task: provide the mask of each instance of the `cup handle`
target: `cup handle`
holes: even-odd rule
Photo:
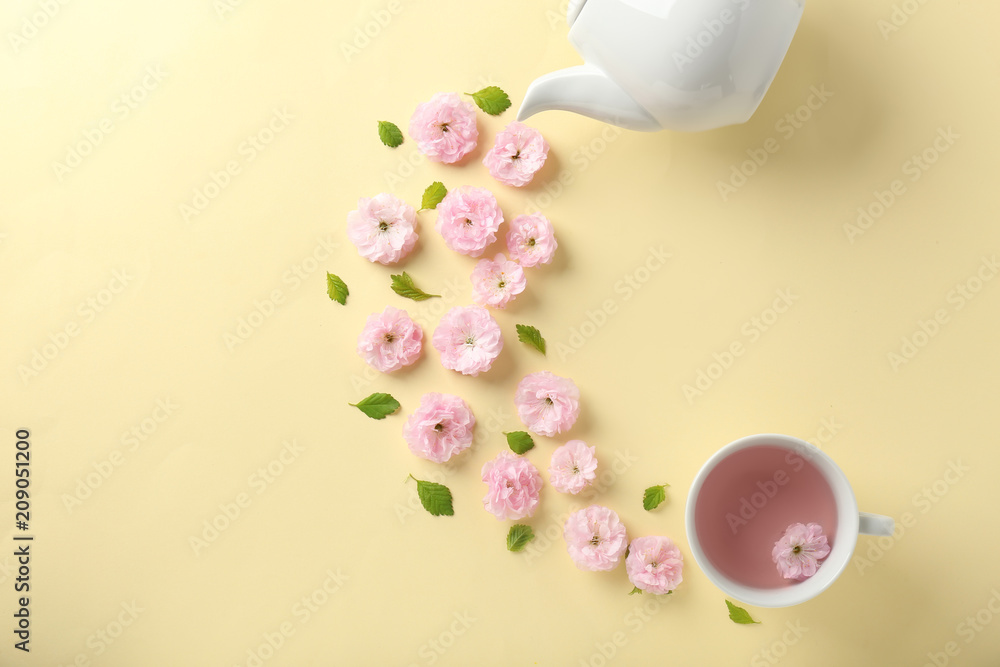
[[[892,536],[894,529],[894,520],[890,517],[862,512],[859,512],[859,533],[864,534],[880,536]]]

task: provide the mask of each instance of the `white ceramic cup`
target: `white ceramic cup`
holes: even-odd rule
[[[747,604],[759,607],[787,607],[807,601],[827,589],[847,567],[853,554],[859,534],[888,535],[893,534],[894,522],[890,517],[859,512],[855,496],[846,476],[831,458],[816,446],[795,437],[777,434],[758,434],[741,438],[720,449],[704,464],[692,483],[688,497],[685,516],[689,547],[698,565],[711,581],[727,595]],[[720,462],[739,450],[760,445],[778,446],[789,450],[808,460],[820,471],[832,490],[837,508],[837,525],[830,554],[823,560],[815,575],[803,581],[781,588],[759,588],[745,585],[728,577],[715,568],[702,548],[695,524],[695,511],[705,480]]]

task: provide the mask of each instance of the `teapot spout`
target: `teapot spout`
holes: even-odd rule
[[[656,131],[662,129],[660,124],[602,71],[590,65],[582,65],[552,72],[537,79],[529,85],[517,116],[519,122],[540,112],[550,110],[562,110],[572,112],[627,129],[642,131]]]

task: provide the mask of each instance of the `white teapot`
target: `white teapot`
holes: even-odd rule
[[[529,85],[517,117],[519,121],[546,110],[570,111],[628,129],[647,131],[661,130],[700,131],[746,122],[752,116],[777,72],[800,21],[804,0],[570,0],[567,13],[570,40],[586,64],[546,74]]]

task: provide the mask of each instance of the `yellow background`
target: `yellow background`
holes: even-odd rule
[[[3,158],[0,168],[0,441],[0,546],[0,665],[250,665],[269,635],[291,629],[264,665],[480,665],[677,664],[920,665],[955,641],[954,665],[997,665],[1000,623],[986,607],[1000,586],[996,424],[1000,280],[972,281],[1000,249],[996,218],[997,6],[987,1],[907,3],[891,33],[892,1],[809,2],[784,66],[749,124],[701,134],[619,132],[589,119],[551,111],[530,120],[552,144],[548,162],[531,187],[516,189],[494,182],[479,162],[537,75],[577,63],[557,1],[352,3],[185,0],[168,3],[6,2],[0,14]],[[723,596],[692,562],[682,520],[688,486],[704,459],[730,440],[764,430],[815,440],[845,469],[862,509],[911,519],[894,539],[860,538],[856,560],[827,593],[796,608],[749,610],[762,624],[738,627],[728,620]],[[498,318],[507,343],[493,370],[475,379],[444,370],[430,345],[415,368],[386,377],[367,370],[353,346],[367,315],[391,305],[408,309],[430,336],[443,308],[470,303],[472,259],[449,252],[433,229],[434,211],[420,212],[420,245],[403,267],[439,299],[414,304],[389,291],[389,269],[361,259],[345,236],[345,217],[359,198],[388,190],[414,204],[431,181],[491,187],[508,218],[535,207],[553,220],[560,245],[554,265],[528,271],[529,290]],[[511,555],[503,545],[508,526],[482,510],[479,467],[505,446],[501,432],[520,428],[511,398],[519,377],[542,368],[573,378],[582,390],[582,416],[566,439],[539,438],[528,456],[544,473],[552,448],[572,436],[597,446],[603,490],[581,500],[544,489],[532,551]],[[593,500],[617,509],[632,536],[664,533],[678,542],[687,562],[683,584],[669,599],[633,596],[623,569],[601,574],[577,571],[556,534],[564,512]],[[516,106],[496,119],[479,112],[480,144],[471,160],[456,168],[422,161],[411,138],[394,151],[378,143],[375,120],[392,120],[405,130],[414,107],[438,91],[473,91],[490,83],[505,87]],[[401,437],[402,424],[427,390],[457,393],[470,403],[481,424],[475,447],[456,464],[442,467],[413,457]],[[32,431],[31,654],[13,650],[13,452],[18,427]],[[455,495],[455,517],[435,519],[419,508],[409,475],[445,481]],[[374,391],[389,391],[403,403],[399,414],[374,422],[347,405]],[[906,191],[861,235],[845,229],[898,178]],[[958,137],[915,182],[905,164],[949,129]],[[250,501],[213,540],[196,549],[191,540],[240,499]],[[515,341],[518,322],[535,324],[549,341],[547,358]],[[346,308],[325,295],[325,271],[341,275],[352,290]],[[653,513],[640,506],[644,487],[669,481],[668,501]],[[197,215],[183,214],[214,175],[225,184]],[[102,138],[69,172],[56,168],[89,134]],[[770,139],[781,148],[756,170],[742,164]],[[767,311],[781,289],[797,298],[775,321]],[[737,169],[754,173],[724,199],[719,188]],[[701,371],[717,376],[701,395],[684,396]],[[723,369],[714,362],[736,341],[746,350]],[[645,270],[651,247],[671,255],[661,269]],[[244,342],[228,339],[248,317],[259,324]],[[811,86],[833,94],[807,113]],[[957,284],[982,289],[958,308]],[[250,315],[276,296],[280,302],[267,319]],[[789,137],[783,117],[810,115]],[[904,338],[924,344],[902,364]],[[255,153],[244,143],[256,135],[271,142]],[[967,616],[993,621],[970,634]],[[258,470],[281,470],[265,484]]]

